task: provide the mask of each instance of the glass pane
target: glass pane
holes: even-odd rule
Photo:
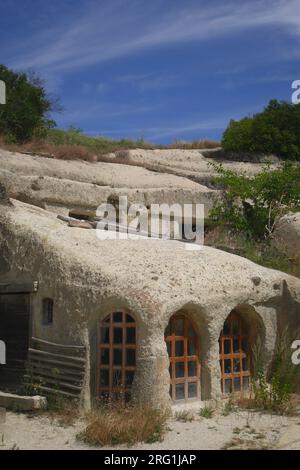
[[[249,377],[243,377],[243,386],[244,390],[245,390],[249,389],[249,383],[250,385]]]
[[[133,382],[134,376],[134,371],[126,371],[126,386],[131,386]]]
[[[127,349],[126,352],[126,364],[129,366],[135,366],[136,359],[135,354],[135,349]]]
[[[118,387],[122,386],[122,375],[120,370],[113,370],[113,387]]]
[[[249,367],[248,358],[243,358],[242,361],[242,365],[243,371],[248,371],[249,369]]]
[[[234,391],[236,392],[241,390],[241,381],[240,377],[235,377],[234,380]]]
[[[114,312],[113,317],[113,321],[116,322],[122,322],[123,314],[122,312]]]
[[[175,363],[175,374],[176,378],[180,378],[184,377],[184,363],[182,362],[177,362],[179,363]]]
[[[233,369],[234,373],[236,373],[240,372],[240,359],[234,359],[233,362]]]
[[[110,364],[109,363],[109,349],[103,348],[102,350],[101,348],[100,356],[100,360],[101,364],[106,365]]]
[[[109,370],[100,370],[100,386],[106,387],[107,386],[108,388],[109,382]]]
[[[197,397],[197,384],[195,383],[189,383],[188,386],[188,398],[193,398]]]
[[[126,322],[130,323],[134,323],[135,322],[134,318],[127,314],[126,315]]]
[[[231,340],[224,340],[224,354],[230,354],[231,352]]]
[[[240,349],[239,346],[239,339],[234,339],[233,342],[233,351],[234,353],[238,353]]]
[[[225,379],[224,384],[224,393],[231,393],[232,391],[231,379]]]
[[[175,335],[178,336],[183,336],[184,332],[184,323],[183,319],[179,319],[175,321]]]
[[[104,401],[108,401],[109,399],[109,392],[101,391],[99,396],[100,400]]]
[[[243,338],[242,341],[242,350],[243,352],[247,352],[248,350],[248,343],[247,339]]]
[[[188,356],[196,355],[196,350],[195,345],[193,340],[188,340]]]
[[[169,341],[167,341],[167,347],[168,355],[171,356],[171,342]]]
[[[176,341],[175,344],[175,356],[178,357],[182,357],[184,354],[184,341]]]
[[[191,377],[195,377],[197,372],[196,362],[192,361],[189,361],[188,364],[188,376]]]
[[[176,384],[175,387],[175,392],[176,400],[184,399],[185,398],[184,395],[184,384]]]
[[[135,335],[135,328],[127,328],[127,344],[135,344],[136,340]]]
[[[103,344],[109,344],[109,327],[102,327],[101,330],[101,335],[100,342]]]
[[[192,325],[190,323],[188,330],[188,336],[191,337],[195,336],[195,331]]]
[[[123,331],[122,328],[114,328],[114,332],[113,341],[115,344],[122,344],[123,335]]]
[[[224,373],[227,374],[231,373],[231,361],[230,359],[226,359],[225,361],[224,359]]]
[[[239,335],[240,333],[240,324],[239,320],[233,320],[232,323],[232,334],[235,335]]]
[[[229,335],[230,333],[230,324],[229,320],[226,320],[224,324],[223,330],[223,334],[225,335]]]
[[[122,350],[120,349],[114,349],[113,360],[113,364],[116,365],[122,365]]]

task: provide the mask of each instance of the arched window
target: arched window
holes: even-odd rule
[[[250,381],[250,353],[248,333],[248,328],[244,321],[239,314],[235,312],[231,312],[225,322],[219,339],[220,355],[221,379],[222,393],[227,394],[235,392],[239,392],[241,393],[249,389]]]
[[[97,382],[97,398],[129,401],[130,397],[130,393],[136,367],[136,324],[134,318],[124,311],[116,311],[104,319],[99,325],[98,340]]]
[[[170,393],[173,401],[180,400],[184,400],[200,398],[200,373],[199,350],[199,341],[192,323],[185,315],[177,314],[172,316],[166,329],[165,334],[165,339],[170,360],[170,367],[169,369],[171,382]]]

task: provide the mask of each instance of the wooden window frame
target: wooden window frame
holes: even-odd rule
[[[221,376],[221,387],[223,396],[232,393],[236,393],[243,395],[245,391],[249,391],[250,387],[251,373],[251,356],[249,346],[250,334],[245,333],[246,325],[241,315],[235,312],[231,312],[225,321],[219,340]],[[230,380],[231,382],[230,392],[225,392],[225,380]],[[239,325],[238,330],[238,334],[233,334],[233,322],[237,321]],[[235,353],[233,348],[234,340],[238,340],[239,344],[239,352]],[[230,373],[225,373],[225,360],[230,360]],[[225,341],[230,341],[230,352],[225,354],[225,347],[224,345]],[[240,390],[235,390],[234,381],[238,377],[240,381]],[[230,330],[229,334],[224,334],[224,327],[226,322],[229,322]],[[239,372],[234,371],[234,360],[239,360]],[[248,344],[248,350],[244,351],[242,345],[243,340],[246,340]],[[247,370],[243,370],[243,359],[247,359],[248,368]],[[244,387],[244,377],[248,377],[248,387]]]
[[[117,310],[106,316],[98,325],[97,338],[97,381],[97,398],[100,399],[104,397],[110,400],[115,400],[128,401],[130,398],[132,383],[130,386],[126,385],[126,372],[131,372],[135,373],[136,369],[136,335],[137,333],[136,322],[132,314],[124,310]],[[135,350],[135,365],[126,365],[127,350]],[[100,372],[107,369],[109,378],[108,386],[101,385],[100,378]],[[114,328],[122,328],[122,343],[114,343]],[[102,328],[109,328],[109,343],[101,343],[101,332]],[[127,328],[134,328],[135,332],[135,343],[127,343]],[[114,364],[114,350],[120,350],[122,354],[122,362],[119,366]],[[109,358],[109,364],[101,364],[101,350],[108,350]],[[114,374],[117,370],[121,377],[120,384],[114,385]],[[122,314],[122,321],[114,321],[114,314]],[[128,321],[128,315],[133,321]]]
[[[201,391],[200,376],[201,368],[199,359],[200,355],[199,339],[197,333],[194,323],[185,314],[176,314],[171,317],[167,328],[170,328],[170,334],[165,334],[165,340],[167,344],[170,343],[171,354],[169,354],[170,366],[170,396],[174,402],[197,400],[201,399]],[[184,347],[184,352],[183,356],[176,356],[175,349],[176,341],[183,341]],[[176,399],[176,384],[184,384],[184,399]],[[177,363],[184,363],[184,376],[177,379],[175,369]],[[183,320],[183,335],[175,335],[175,325],[177,320]],[[196,366],[196,375],[189,377],[188,372],[188,362],[194,362]],[[196,396],[192,397],[188,397],[188,385],[191,383],[196,384]],[[196,354],[189,356],[188,353],[188,342],[189,340],[193,342]],[[189,328],[192,327],[194,333],[193,336],[189,336]]]

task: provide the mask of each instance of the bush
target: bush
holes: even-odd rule
[[[99,409],[91,413],[88,417],[88,424],[85,430],[76,437],[91,445],[98,445],[102,446],[109,445],[118,445],[125,444],[132,445],[139,442],[153,443],[161,440],[164,432],[168,416],[167,412],[147,407],[125,407],[121,405],[116,404],[99,407]]]
[[[294,105],[283,101],[271,100],[263,112],[257,114],[250,118],[244,118],[239,121],[231,120],[229,125],[223,134],[222,145],[225,151],[250,152],[272,154],[276,155],[284,159],[293,160],[300,160],[300,105]]]
[[[199,416],[204,418],[209,419],[213,417],[214,409],[209,405],[205,405],[204,407],[199,410],[198,414]]]
[[[3,65],[0,65],[0,79],[6,83],[6,104],[0,107],[0,134],[10,141],[20,143],[27,141],[35,137],[39,137],[45,135],[46,130],[54,126],[55,122],[48,117],[49,112],[54,110],[56,104],[48,98],[42,81],[34,75],[30,76],[24,73],[18,73],[14,72]]]
[[[271,375],[269,379],[264,367],[261,344],[259,342],[254,349],[254,379],[252,382],[254,396],[253,403],[255,407],[274,412],[285,413],[290,409],[291,398],[296,386],[298,380],[300,367],[292,363],[291,356],[291,349],[290,345],[292,342],[286,329],[281,334],[278,339],[273,360]]]
[[[268,165],[265,166],[262,172],[252,177],[248,177],[229,170],[225,170],[221,164],[212,164],[219,176],[214,179],[215,183],[225,189],[222,200],[216,202],[211,213],[211,217],[213,222],[218,225],[224,225],[236,232],[243,232],[248,238],[259,239],[266,239],[271,236],[278,218],[289,211],[296,211],[300,209],[300,165],[289,162],[285,162],[280,167],[275,170],[271,171]]]

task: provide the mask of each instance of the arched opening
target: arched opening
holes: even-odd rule
[[[170,361],[169,374],[170,372],[170,395],[173,401],[195,399],[199,399],[201,395],[200,386],[200,360],[199,339],[193,324],[191,320],[184,315],[179,313],[172,316],[165,331],[165,339]]]
[[[97,398],[103,400],[114,400],[129,401],[131,397],[131,388],[134,378],[136,367],[136,323],[133,317],[125,311],[115,311],[106,317],[100,323],[98,329],[98,340],[97,375]]]
[[[249,390],[251,373],[251,358],[250,331],[248,325],[242,316],[237,311],[232,311],[225,321],[223,327],[219,340],[220,356],[221,380],[222,394],[238,393],[242,394]]]

